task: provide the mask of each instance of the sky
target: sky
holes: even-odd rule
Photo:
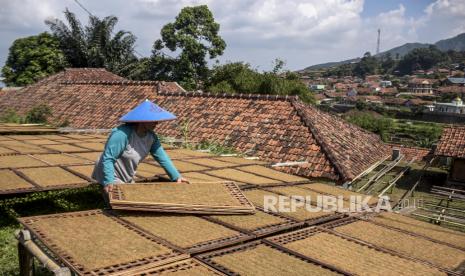
[[[120,20],[115,28],[130,31],[137,36],[136,51],[144,56],[149,56],[154,41],[159,38],[162,26],[173,21],[183,7],[207,4],[220,26],[220,34],[227,44],[225,52],[219,59],[220,63],[240,61],[247,62],[259,70],[271,70],[274,59],[279,58],[286,62],[285,69],[298,70],[314,64],[347,59],[361,56],[368,51],[374,53],[376,49],[377,29],[381,28],[381,51],[386,50],[410,42],[434,43],[439,40],[449,38],[465,32],[465,0],[342,0],[172,0],[78,0],[85,8],[98,17],[114,15]],[[0,66],[3,66],[8,55],[8,50],[15,39],[50,30],[44,23],[45,19],[56,18],[64,20],[63,11],[67,8],[76,14],[83,24],[87,24],[88,14],[73,0],[0,0]]]

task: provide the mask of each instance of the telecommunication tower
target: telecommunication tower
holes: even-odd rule
[[[376,54],[379,54],[380,50],[380,32],[381,32],[379,28],[378,30],[377,43]]]

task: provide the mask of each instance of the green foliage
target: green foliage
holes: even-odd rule
[[[449,58],[446,54],[442,52],[435,47],[431,46],[428,48],[418,48],[413,50],[403,57],[399,62],[397,69],[401,75],[410,74],[416,70],[426,70],[430,69],[434,66],[441,62],[447,61]]]
[[[26,123],[47,123],[47,119],[51,114],[52,116],[52,112],[51,108],[47,105],[43,104],[38,104],[40,105],[35,106],[30,110],[27,113],[25,119]]]
[[[368,113],[357,113],[349,116],[347,119],[349,122],[359,126],[364,129],[379,134],[384,141],[386,141],[388,137],[388,131],[393,127],[393,122],[391,119],[380,117],[382,118],[377,118]]]
[[[157,40],[154,44],[154,48],[152,54],[152,68],[155,77],[161,74],[161,78],[169,78],[180,82],[181,85],[188,89],[194,89],[200,86],[200,82],[206,80],[208,75],[207,56],[212,59],[223,54],[226,44],[224,40],[219,36],[220,25],[215,22],[213,15],[206,4],[201,6],[187,7],[183,8],[176,18],[174,22],[166,24],[161,31],[161,40]],[[164,47],[173,52],[180,52],[177,58],[169,58],[163,55],[161,51]]]
[[[378,61],[376,57],[372,56],[370,52],[366,52],[368,53],[365,53],[363,58],[357,63],[353,71],[355,75],[363,78],[368,75],[372,75],[377,73],[379,65]]]
[[[251,68],[249,64],[241,62],[230,63],[215,66],[212,71],[210,77],[205,84],[207,91],[214,93],[227,93],[232,94],[236,93],[253,94],[290,95],[298,95],[304,102],[311,103],[315,102],[313,95],[305,85],[301,82],[296,74],[291,72],[284,73],[284,76],[278,76],[275,72],[280,72],[284,63],[277,59],[274,69],[270,72],[260,73]]]
[[[0,118],[0,122],[7,123],[22,123],[24,120],[21,116],[17,114],[15,110],[11,108],[8,108],[3,114]]]
[[[194,149],[201,150],[206,150],[211,153],[216,155],[227,154],[238,154],[238,153],[233,147],[227,146],[223,143],[221,143],[217,141],[202,141],[194,147],[196,148]]]
[[[9,86],[24,86],[35,82],[40,79],[57,72],[63,69],[66,64],[64,55],[59,46],[59,41],[48,33],[44,32],[36,36],[32,36],[16,39],[10,47],[8,57],[5,65],[2,69],[2,75],[4,78],[4,82]]]
[[[108,16],[102,19],[96,17],[91,15],[87,26],[83,27],[81,23],[72,12],[67,9],[64,13],[68,25],[59,19],[45,21],[58,41],[66,59],[72,67],[104,67],[110,71],[117,73],[123,72],[127,72],[126,67],[137,61],[137,59],[134,54],[134,46],[136,38],[131,32],[119,31],[114,33],[114,29],[118,21],[117,17],[113,16]]]

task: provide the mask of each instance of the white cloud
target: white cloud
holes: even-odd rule
[[[80,0],[91,12],[100,17],[112,14],[118,16],[119,22],[116,28],[132,31],[137,37],[137,51],[149,56],[153,41],[160,37],[160,30],[163,25],[172,21],[182,8],[189,5],[207,4],[221,26],[220,35],[224,38],[228,45],[222,60],[245,61],[264,69],[269,69],[274,58],[278,57],[287,60],[288,69],[299,69],[315,63],[340,60],[360,56],[367,51],[375,52],[377,29],[381,27],[381,51],[409,42],[432,42],[452,36],[465,31],[465,0],[439,0],[426,7],[423,16],[409,17],[407,8],[403,5],[368,18],[362,18],[364,0],[239,0],[235,1],[225,0],[111,0],[102,1]],[[20,0],[14,1],[0,0],[0,28],[4,34],[0,43],[0,64],[6,59],[7,49],[14,39],[47,30],[42,20],[50,16],[63,17],[62,12],[67,5],[85,23],[88,16],[71,0]]]

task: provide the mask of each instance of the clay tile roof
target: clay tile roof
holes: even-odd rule
[[[48,77],[36,83],[19,90],[0,94],[0,112],[12,108],[22,115],[26,114],[32,107],[43,103],[49,105],[52,109],[52,117],[49,121],[56,124],[60,124],[67,121],[70,127],[79,128],[111,128],[117,125],[120,117],[145,99],[154,100],[157,92],[162,91],[169,92],[184,91],[180,86],[173,82],[130,81],[102,69],[76,68],[63,71]]]
[[[286,172],[311,177],[321,177],[333,179],[350,180],[390,153],[389,147],[385,146],[376,135],[365,131],[338,118],[303,103],[295,97],[290,97],[266,95],[215,95],[190,92],[186,93],[162,93],[157,96],[157,103],[178,116],[178,120],[167,123],[161,124],[157,130],[161,134],[172,137],[187,138],[195,143],[204,140],[216,141],[221,143],[225,142],[239,150],[272,162],[306,161],[308,164],[278,168]],[[185,130],[184,134],[181,129]]]
[[[465,126],[454,126],[452,127],[448,127],[444,129],[440,140],[435,151],[435,155],[459,158],[465,158]]]

